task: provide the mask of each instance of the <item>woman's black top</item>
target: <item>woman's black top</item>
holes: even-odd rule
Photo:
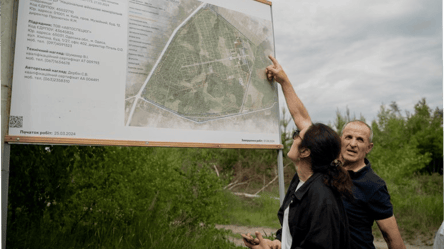
[[[289,214],[289,226],[292,239],[292,244],[291,249],[296,248],[307,248],[314,249],[319,248],[342,249],[346,249],[350,248],[350,235],[347,217],[340,194],[323,183],[323,174],[319,173],[314,173],[295,193],[295,190],[299,182],[297,174],[293,177],[283,203],[278,212],[278,217],[282,227],[283,225],[283,218],[285,209],[290,205]],[[282,236],[282,229],[279,229],[276,234],[276,239],[281,240]]]

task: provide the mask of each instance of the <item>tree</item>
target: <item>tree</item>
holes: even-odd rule
[[[378,172],[389,177],[400,177],[408,175],[421,170],[426,170],[430,172],[436,171],[438,167],[442,167],[442,144],[443,140],[442,125],[442,111],[438,107],[433,114],[431,110],[427,105],[425,99],[421,99],[415,106],[415,110],[414,114],[407,113],[405,118],[401,115],[401,111],[396,102],[392,102],[388,108],[384,105],[381,105],[377,120],[372,121],[372,127],[374,134],[374,147],[369,157],[373,162],[377,162],[376,167]]]
[[[340,136],[344,125],[349,122],[355,120],[359,120],[365,122],[366,122],[366,120],[364,116],[360,113],[360,118],[358,119],[356,119],[356,115],[354,113],[352,118],[350,115],[350,111],[347,105],[346,107],[346,111],[344,115],[339,111],[339,109],[336,110],[336,118],[334,122],[334,124],[332,128],[335,129]]]
[[[442,127],[443,123],[443,111],[437,107],[434,111],[427,105],[425,97],[414,106],[414,114],[408,117],[406,126],[409,134],[418,141],[417,147],[422,154],[431,153],[431,161],[425,170],[429,172],[442,172],[443,154],[443,131]]]

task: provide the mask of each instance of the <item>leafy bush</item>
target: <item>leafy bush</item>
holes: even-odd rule
[[[22,224],[37,228],[42,224],[46,228],[58,231],[67,236],[84,232],[98,228],[112,226],[112,230],[120,230],[131,226],[142,218],[149,224],[168,226],[181,226],[191,230],[199,229],[201,222],[208,227],[223,218],[219,214],[225,207],[220,198],[222,185],[222,181],[206,167],[199,166],[196,162],[188,162],[184,167],[183,158],[178,149],[128,147],[32,146],[13,145],[11,155],[11,166],[8,227],[8,231],[25,229]],[[20,240],[20,234],[8,236],[8,244],[15,244],[14,240]]]
[[[52,205],[50,204],[63,203],[73,194],[73,190],[69,187],[71,183],[71,174],[79,154],[83,157],[92,157],[96,155],[101,155],[103,148],[83,147],[72,147],[58,146],[54,147],[46,146],[20,145],[11,145],[10,169],[8,211],[8,226],[14,225],[19,217],[21,222],[30,221],[37,222],[41,220],[45,211],[50,212],[50,218],[56,220],[60,218],[61,212],[61,205]]]
[[[384,146],[377,143],[375,143],[371,153],[368,157],[374,169],[383,179],[396,178],[400,180],[414,173],[427,166],[431,159],[431,154],[429,153],[421,154],[417,148],[417,143],[415,139],[411,139],[410,143],[403,144],[398,146],[390,144]]]

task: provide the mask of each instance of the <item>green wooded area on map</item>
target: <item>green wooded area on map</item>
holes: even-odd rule
[[[175,35],[153,75],[149,80],[143,95],[146,100],[154,102],[176,113],[197,121],[205,121],[224,116],[270,108],[277,100],[277,91],[263,76],[259,76],[268,65],[267,52],[272,51],[269,39],[257,44],[251,41],[217,12],[218,8],[212,5],[208,5],[196,13]]]

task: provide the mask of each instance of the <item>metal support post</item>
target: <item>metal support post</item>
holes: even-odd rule
[[[8,203],[8,198],[9,176],[10,154],[10,145],[4,142],[3,146],[3,150],[1,170],[1,212],[2,234],[2,249],[6,249],[6,239],[7,225]]]
[[[8,120],[9,114],[13,67],[13,59],[15,44],[15,37],[18,6],[18,0],[1,0],[1,20],[0,24],[1,28],[1,41],[0,45],[1,49],[1,55],[0,59],[1,63],[1,71],[0,75],[1,89],[1,141],[0,145],[2,145],[1,152],[1,186],[0,194],[1,196],[1,222],[2,228],[1,237],[2,235],[1,244],[2,249],[6,249],[6,238],[7,232],[6,230],[8,209],[8,195],[9,179],[10,157],[10,145],[4,142],[4,138],[8,133]]]
[[[279,150],[278,151],[278,170],[279,192],[280,206],[281,204],[282,206],[285,195],[285,185],[284,180],[283,161],[283,150],[281,149]]]

